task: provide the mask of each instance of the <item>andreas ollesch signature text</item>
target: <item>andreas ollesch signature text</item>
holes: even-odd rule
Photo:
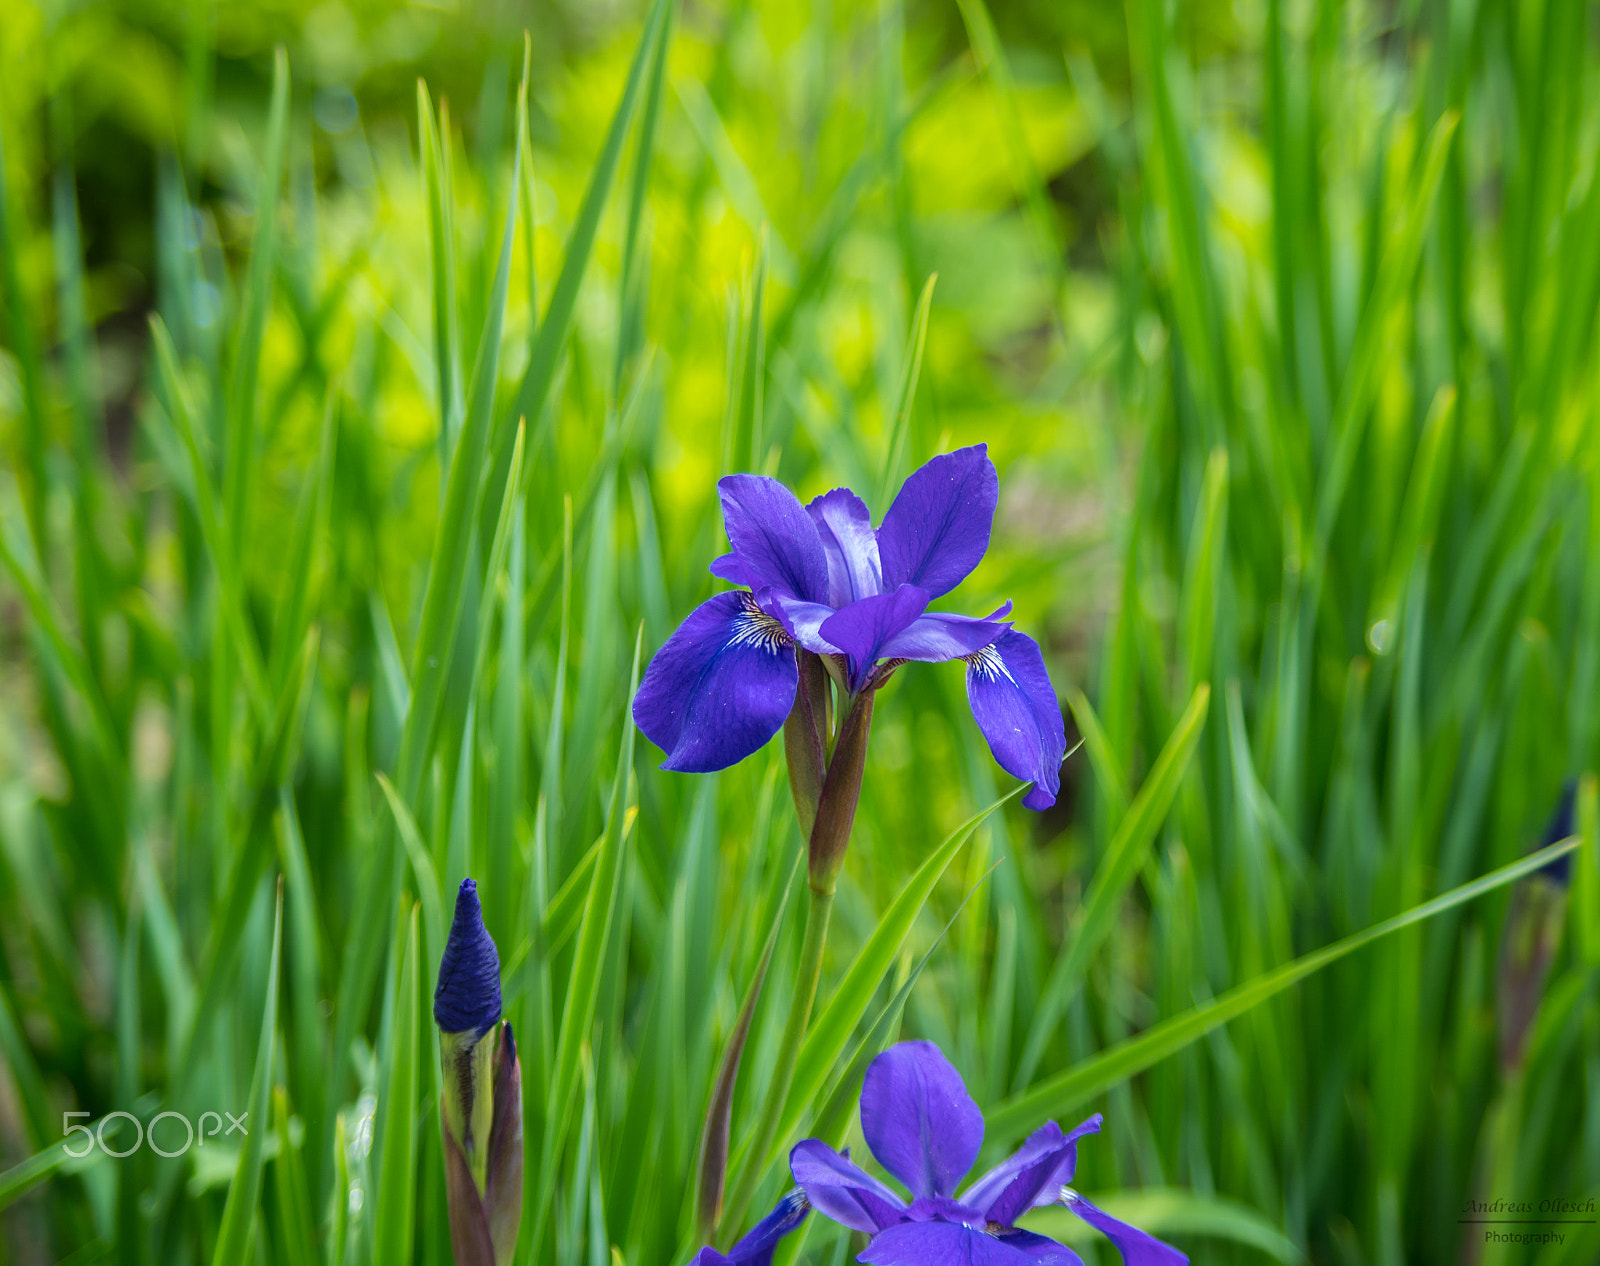
[[[1462,1207],[1461,1225],[1482,1225],[1484,1243],[1564,1244],[1568,1232],[1535,1228],[1596,1224],[1596,1201],[1592,1198],[1570,1199],[1557,1197],[1534,1200],[1483,1199],[1469,1198]],[[1527,1229],[1498,1229],[1502,1227]]]

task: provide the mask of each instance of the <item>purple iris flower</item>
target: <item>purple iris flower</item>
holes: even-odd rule
[[[690,1262],[688,1266],[770,1266],[777,1245],[781,1239],[799,1226],[811,1210],[804,1193],[797,1189],[783,1197],[773,1211],[731,1248],[726,1256],[708,1246],[701,1249]]]
[[[1022,803],[1039,811],[1055,803],[1066,745],[1063,719],[1038,645],[1007,622],[1009,602],[985,619],[927,610],[968,576],[987,551],[998,494],[998,475],[982,444],[935,457],[909,477],[876,530],[864,501],[843,487],[803,504],[777,480],[745,474],[726,476],[718,484],[731,551],[711,563],[712,574],[746,588],[717,594],[694,610],[654,656],[638,691],[633,716],[643,733],[667,753],[664,769],[702,773],[726,768],[758,750],[782,727],[796,701],[801,651],[823,656],[842,695],[849,702],[880,685],[903,661],[966,661],[969,705],[999,765],[1033,785]]]
[[[1015,1154],[955,1195],[955,1188],[977,1157],[984,1138],[984,1120],[959,1074],[932,1042],[902,1042],[879,1055],[867,1070],[860,1103],[861,1128],[876,1160],[913,1193],[910,1203],[819,1139],[802,1140],[790,1154],[791,1171],[813,1208],[835,1221],[872,1237],[857,1261],[875,1266],[1038,1266],[1081,1266],[1081,1258],[1055,1240],[1015,1227],[1017,1219],[1032,1208],[1061,1203],[1110,1239],[1128,1266],[1184,1266],[1187,1256],[1097,1208],[1067,1185],[1075,1172],[1078,1138],[1100,1130],[1102,1118],[1096,1114],[1066,1134],[1052,1121],[1035,1131]]]

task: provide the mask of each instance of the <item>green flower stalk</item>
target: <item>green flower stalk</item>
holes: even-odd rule
[[[506,1266],[512,1259],[520,1223],[523,1186],[522,1110],[519,1061],[511,1024],[502,1017],[498,951],[484,925],[475,882],[466,878],[461,884],[434,997],[434,1017],[439,1027],[443,1084],[441,1111],[449,1223],[456,1266]]]

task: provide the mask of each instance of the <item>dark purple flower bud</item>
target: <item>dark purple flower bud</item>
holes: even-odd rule
[[[498,952],[484,926],[474,880],[463,880],[435,994],[434,1012],[439,1028],[443,1085],[440,1107],[451,1240],[456,1266],[507,1266],[512,1256],[520,1224],[523,1183],[522,1111],[519,1061],[511,1024],[502,1020]]]
[[[500,1019],[502,1007],[498,953],[492,939],[485,928],[474,879],[463,879],[458,892],[452,925],[441,963],[434,998],[434,1018],[443,1033],[473,1032],[480,1036]]]
[[[1035,1132],[1015,1154],[956,1195],[954,1190],[982,1147],[985,1123],[958,1073],[931,1042],[905,1042],[890,1048],[872,1061],[863,1086],[860,1115],[863,1134],[877,1161],[912,1192],[911,1203],[819,1140],[804,1140],[791,1152],[791,1171],[813,1207],[833,1220],[872,1237],[858,1260],[871,1266],[941,1266],[953,1262],[998,1266],[1077,1262],[1072,1251],[1046,1237],[1017,1227],[1014,1222],[1031,1208],[1060,1203],[1109,1237],[1129,1266],[1184,1266],[1188,1259],[1178,1251],[1102,1211],[1067,1186],[1075,1172],[1078,1138],[1101,1129],[1098,1114],[1066,1134],[1052,1121]]]

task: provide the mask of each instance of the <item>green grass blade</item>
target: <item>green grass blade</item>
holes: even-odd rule
[[[313,575],[327,540],[338,426],[338,385],[330,384],[326,397],[316,458],[297,506],[287,560],[288,565],[274,618],[271,657],[266,677],[275,691],[281,689],[295,653],[301,648],[310,618]]]
[[[213,1266],[237,1266],[249,1253],[252,1226],[260,1194],[265,1144],[268,1134],[272,1099],[273,1067],[280,972],[283,904],[283,891],[280,883],[275,904],[274,927],[266,996],[249,1101],[251,1128],[241,1150],[236,1172],[231,1183],[212,1258]]]
[[[419,1017],[420,982],[417,913],[415,906],[403,923],[401,966],[395,996],[384,1082],[378,1099],[382,1124],[377,1134],[380,1144],[375,1221],[374,1262],[408,1262],[412,1260],[417,1163],[419,1062],[420,1058]]]
[[[443,913],[443,896],[435,867],[415,821],[392,783],[382,772],[377,772],[376,778],[393,815],[397,830],[412,867],[421,906],[427,958],[430,965],[441,960],[444,947],[445,927]]]
[[[282,1087],[276,1087],[273,1096],[273,1129],[277,1151],[274,1162],[277,1214],[278,1249],[286,1261],[308,1264],[317,1261],[316,1240],[308,1185],[300,1148],[292,1140],[288,1096]]]
[[[750,1163],[763,1170],[775,1149],[794,1132],[806,1110],[811,1107],[864,1015],[933,889],[956,856],[980,825],[1025,787],[1019,787],[958,826],[906,881],[863,945],[823,1009],[813,1019],[807,1031],[778,1132],[772,1138],[754,1140]]]
[[[432,279],[434,358],[437,391],[436,402],[440,424],[439,447],[441,465],[448,466],[464,413],[460,337],[457,313],[455,239],[453,216],[454,194],[426,84],[419,79],[417,86],[418,130],[424,197],[427,208]]]
[[[1111,930],[1116,909],[1142,865],[1178,791],[1203,728],[1208,710],[1210,687],[1201,683],[1115,832],[1067,932],[1067,939],[1035,1011],[1014,1085],[1027,1086],[1074,990],[1080,985],[1093,956]]]
[[[909,442],[911,415],[921,368],[933,292],[939,274],[931,273],[923,286],[914,314],[894,417],[886,448],[883,472],[876,505],[887,508],[900,481]]]
[[[560,274],[540,324],[527,367],[508,416],[499,429],[491,493],[496,496],[508,469],[512,419],[521,416],[537,429],[571,325],[581,283],[591,257],[606,202],[618,168],[646,67],[654,56],[656,44],[667,37],[667,12],[672,0],[653,0],[642,36],[631,63],[623,91],[570,233]]]
[[[509,200],[494,285],[481,339],[461,435],[452,452],[445,496],[428,571],[411,674],[412,701],[403,732],[397,784],[405,804],[416,808],[451,663],[451,648],[464,598],[477,507],[484,494],[483,472],[490,445],[490,432],[516,223],[516,200]],[[499,509],[502,501],[497,489],[495,505]]]
[[[150,324],[157,365],[170,409],[169,416],[188,457],[192,493],[205,544],[221,589],[225,620],[247,692],[258,718],[264,721],[269,717],[271,706],[259,649],[246,616],[243,586],[236,554],[226,538],[227,526],[217,506],[207,462],[201,450],[175,350],[160,315],[152,315]]]
[[[1223,993],[1210,1002],[1170,1018],[1080,1064],[1029,1089],[985,1114],[991,1139],[1015,1137],[1039,1124],[1046,1116],[1065,1117],[1087,1101],[1188,1046],[1207,1033],[1326,966],[1375,941],[1511,883],[1579,846],[1575,838],[1551,845],[1396,916],[1287,963]]]
[[[624,715],[620,752],[606,819],[606,827],[585,906],[562,1017],[546,1103],[549,1109],[541,1151],[540,1190],[533,1241],[536,1252],[553,1188],[556,1161],[564,1145],[580,1071],[580,1056],[595,1016],[599,979],[619,893],[625,857],[623,828],[630,792],[636,730],[631,721],[631,705],[639,680],[643,632],[641,626],[636,639],[628,698],[629,712]]]
[[[224,523],[230,560],[238,562],[249,532],[256,442],[257,386],[263,345],[277,268],[278,199],[284,171],[288,129],[289,73],[287,51],[280,45],[275,51],[272,95],[269,107],[265,156],[256,198],[255,227],[243,308],[233,349],[227,401],[227,434],[224,455]]]

